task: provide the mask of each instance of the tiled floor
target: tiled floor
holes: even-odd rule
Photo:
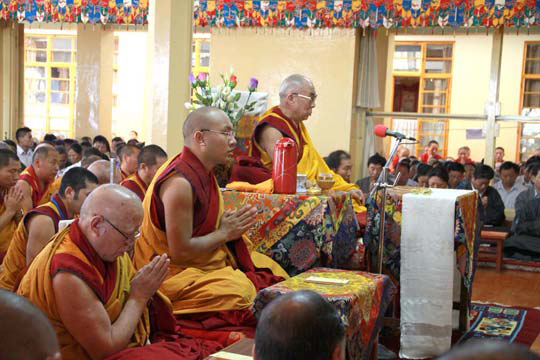
[[[510,270],[504,270],[498,273],[495,269],[487,268],[478,268],[474,279],[472,294],[472,300],[475,301],[487,302],[526,307],[540,307],[540,273]],[[532,350],[540,354],[540,335],[531,347]]]

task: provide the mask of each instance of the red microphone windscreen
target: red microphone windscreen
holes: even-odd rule
[[[379,137],[386,137],[386,132],[388,129],[386,126],[382,125],[379,124],[374,127],[374,134]]]

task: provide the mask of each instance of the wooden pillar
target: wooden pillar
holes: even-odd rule
[[[24,42],[24,25],[0,22],[0,70],[2,74],[0,78],[0,139],[15,139],[15,130],[23,124],[24,110],[23,92],[24,56],[23,48]]]
[[[492,42],[491,63],[488,99],[485,106],[485,113],[487,116],[487,120],[485,126],[485,154],[484,163],[493,167],[494,167],[494,159],[495,141],[498,131],[498,124],[496,124],[496,116],[500,115],[499,91],[501,62],[504,28],[496,28],[493,34]]]
[[[147,142],[159,145],[165,149],[170,156],[179,152],[183,146],[182,125],[188,113],[183,104],[190,99],[191,94],[188,77],[191,71],[191,58],[193,15],[193,1],[165,0],[155,0],[150,2],[148,25],[148,50],[146,86],[148,93],[145,109],[145,132],[148,138]]]
[[[105,30],[100,26],[91,26],[79,24],[77,31],[77,79],[75,129],[75,137],[102,135],[111,138],[112,108],[113,103],[112,94],[112,88],[114,45],[114,35],[112,31]]]

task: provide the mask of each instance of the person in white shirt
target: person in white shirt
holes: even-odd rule
[[[31,129],[27,127],[23,127],[16,130],[17,151],[17,155],[21,163],[26,167],[30,166],[32,164],[33,150],[32,151],[33,142]]]
[[[505,161],[500,167],[500,180],[494,184],[494,188],[498,191],[500,196],[504,203],[505,207],[511,209],[515,209],[515,203],[517,198],[519,194],[528,188],[521,183],[516,181],[520,171],[519,165],[509,161]]]

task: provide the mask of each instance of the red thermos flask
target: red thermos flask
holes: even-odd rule
[[[297,145],[291,138],[282,138],[276,142],[274,149],[273,170],[272,176],[274,187],[274,193],[281,194],[296,194],[297,167],[297,158],[298,154]]]

